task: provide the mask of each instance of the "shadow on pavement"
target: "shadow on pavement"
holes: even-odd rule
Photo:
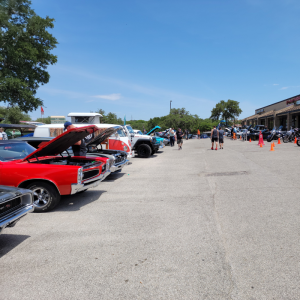
[[[102,194],[106,192],[107,191],[91,190],[87,190],[87,191],[73,195],[63,196],[62,195],[60,203],[51,211],[48,213],[54,213],[57,211],[76,211],[80,210],[80,208],[97,200],[101,197]]]
[[[108,177],[106,177],[104,181],[114,181],[124,176],[126,174],[123,172],[113,172],[115,173],[111,173]]]
[[[31,236],[25,235],[6,234],[1,234],[0,237],[0,258],[16,247],[30,237]],[[6,228],[5,231],[9,232],[10,228]]]

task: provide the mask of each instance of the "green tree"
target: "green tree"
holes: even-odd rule
[[[49,115],[48,117],[42,118],[38,118],[37,117],[36,122],[41,122],[47,124],[51,124],[51,118]]]
[[[2,123],[7,124],[19,124],[21,120],[22,121],[31,121],[31,117],[27,114],[22,111],[18,106],[13,106],[15,107],[4,108],[6,107],[0,107],[0,116],[4,118],[4,119],[2,122]]]
[[[220,117],[221,117],[226,120],[227,123],[230,119],[234,121],[242,112],[242,111],[239,106],[239,102],[234,100],[229,100],[227,101],[221,100],[220,102],[216,104],[216,107],[212,109],[210,118],[215,121],[218,121]]]
[[[57,57],[50,52],[57,46],[57,41],[46,29],[54,27],[53,22],[55,20],[48,17],[44,18],[40,17],[30,8],[31,2],[28,0],[0,0],[0,100],[12,106],[18,106],[21,111],[28,112],[38,108],[43,102],[41,99],[36,97],[36,92],[40,85],[48,83],[50,76],[46,70],[48,66],[57,63]]]

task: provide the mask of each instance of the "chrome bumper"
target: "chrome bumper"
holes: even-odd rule
[[[133,149],[130,154],[129,152],[127,155],[127,159],[130,160],[130,159],[135,157],[135,153]]]
[[[71,184],[71,194],[73,194],[86,190],[90,188],[93,188],[99,185],[101,181],[102,181],[112,172],[109,170],[107,170],[103,173],[102,173],[98,176],[91,179],[87,180],[83,183],[79,184],[80,183],[75,184]]]
[[[0,220],[0,234],[4,228],[8,227],[12,227],[23,217],[27,214],[33,211],[34,209],[33,205],[27,205],[18,209],[3,217],[4,218]]]
[[[122,170],[123,167],[129,163],[129,160],[125,160],[122,162],[117,164],[110,167],[111,173]]]

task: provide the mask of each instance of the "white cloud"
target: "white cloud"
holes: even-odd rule
[[[280,84],[273,84],[273,86],[278,86]]]
[[[284,90],[290,88],[288,87],[283,87],[279,90]]]
[[[121,98],[121,94],[119,93],[115,94],[103,95],[97,95],[92,97],[97,98],[104,99],[113,101],[118,100]]]

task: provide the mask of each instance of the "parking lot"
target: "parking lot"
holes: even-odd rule
[[[299,270],[300,237],[299,162],[300,147],[291,143],[278,145],[275,141],[275,152],[270,152],[270,142],[261,148],[254,142],[250,143],[225,139],[224,150],[211,151],[210,139],[184,141],[182,151],[169,147],[148,159],[132,158],[132,164],[125,166],[122,173],[112,174],[96,188],[77,195],[63,197],[59,206],[49,213],[32,213],[20,221],[15,227],[6,229],[0,236],[0,299],[129,299],[216,299],[283,300],[300,299]]]

